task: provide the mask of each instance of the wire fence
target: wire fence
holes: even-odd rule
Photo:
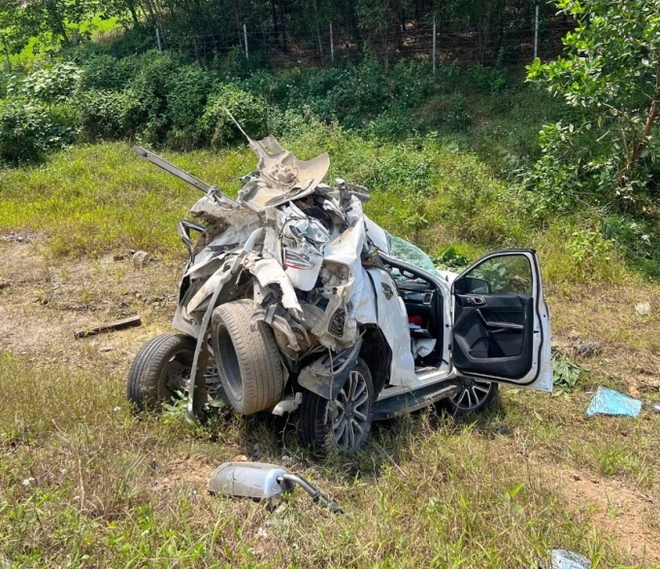
[[[369,55],[382,61],[386,67],[401,59],[413,60],[441,65],[453,62],[460,64],[491,64],[496,62],[505,66],[515,66],[529,64],[537,55],[543,59],[553,58],[562,51],[561,37],[575,28],[573,22],[555,19],[526,22],[514,29],[451,28],[437,23],[409,24],[382,31],[366,30],[362,28],[335,27],[331,24],[325,28],[305,33],[277,30],[252,29],[242,24],[242,30],[231,35],[205,34],[166,37],[158,28],[154,36],[155,47],[189,54],[201,61],[210,61],[233,50],[248,60],[265,61],[275,67],[289,66],[314,67],[358,61]]]

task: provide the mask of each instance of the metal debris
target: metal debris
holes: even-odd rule
[[[650,314],[651,312],[651,304],[648,302],[643,302],[635,305],[635,309],[636,313],[640,316],[646,316]]]

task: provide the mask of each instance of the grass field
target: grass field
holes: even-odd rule
[[[534,567],[550,548],[572,549],[590,557],[595,567],[660,567],[658,508],[660,504],[660,416],[645,408],[639,419],[585,418],[587,405],[597,385],[607,385],[649,401],[660,402],[660,286],[629,271],[614,249],[586,257],[564,247],[565,236],[586,228],[582,219],[565,219],[539,227],[530,222],[515,189],[495,179],[477,157],[458,153],[433,140],[414,148],[392,144],[371,144],[346,134],[324,131],[303,136],[289,145],[305,159],[328,148],[334,165],[330,175],[368,184],[375,192],[367,212],[393,232],[406,235],[436,255],[455,243],[460,253],[473,259],[486,250],[509,245],[537,246],[544,269],[556,347],[590,370],[573,393],[549,395],[503,388],[499,403],[483,416],[457,420],[428,411],[376,426],[369,444],[355,460],[315,461],[297,446],[293,427],[261,416],[244,419],[225,412],[203,429],[189,427],[176,407],[161,416],[134,416],[125,400],[125,378],[131,359],[145,340],[167,330],[176,304],[176,286],[184,254],[173,226],[199,193],[133,156],[125,143],[82,146],[56,155],[42,167],[0,171],[0,395],[5,406],[0,421],[0,561],[11,567],[469,567]],[[272,511],[250,502],[209,497],[204,487],[216,465],[239,456],[278,463],[287,455],[289,467],[311,479],[341,504],[347,514],[340,516],[315,508],[300,491]],[[235,177],[254,168],[254,158],[245,150],[166,154],[173,162],[233,193],[240,187]],[[138,329],[75,340],[73,330],[138,312],[145,323]],[[573,345],[580,339],[599,342],[603,352],[588,358],[575,355]],[[128,250],[141,248],[153,253],[155,260],[143,267],[134,266]],[[634,305],[650,301],[651,315],[637,316]],[[410,184],[421,178],[429,182],[411,191]]]

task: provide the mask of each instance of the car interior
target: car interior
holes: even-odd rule
[[[416,371],[420,372],[441,366],[442,360],[443,332],[443,298],[440,290],[420,273],[404,268],[393,263],[388,269],[397,287],[398,292],[406,307],[408,318],[411,340],[411,350],[415,359],[415,365]]]

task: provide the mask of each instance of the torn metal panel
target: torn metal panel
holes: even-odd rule
[[[282,295],[282,305],[287,309],[293,312],[298,319],[302,318],[302,309],[298,301],[295,290],[280,264],[274,259],[260,259],[254,263],[254,268],[253,273],[263,288],[272,284],[278,284]]]
[[[232,276],[231,272],[222,267],[215,272],[200,288],[197,292],[187,304],[186,307],[186,312],[190,314],[200,309],[205,308],[204,301],[210,297],[218,287],[222,287],[225,283],[229,281]]]
[[[312,193],[316,187],[326,175],[330,165],[328,153],[324,153],[309,161],[301,161],[291,153],[281,148],[275,137],[270,136],[259,141],[250,141],[250,145],[259,158],[259,175],[250,179],[241,191],[239,196],[242,203],[254,211],[263,211],[268,208],[279,206],[295,199],[300,199]]]
[[[387,232],[365,215],[364,218],[367,236],[374,246],[382,252],[388,254],[390,246]]]
[[[301,370],[298,377],[298,383],[303,387],[322,397],[331,401],[335,400],[345,383],[358,358],[362,344],[362,338],[359,338],[353,346],[336,353],[329,351]]]
[[[308,244],[303,244],[296,247],[287,247],[283,249],[283,262],[285,269],[285,273],[295,288],[305,292],[310,291],[315,287],[318,278],[320,274],[324,255]]]

